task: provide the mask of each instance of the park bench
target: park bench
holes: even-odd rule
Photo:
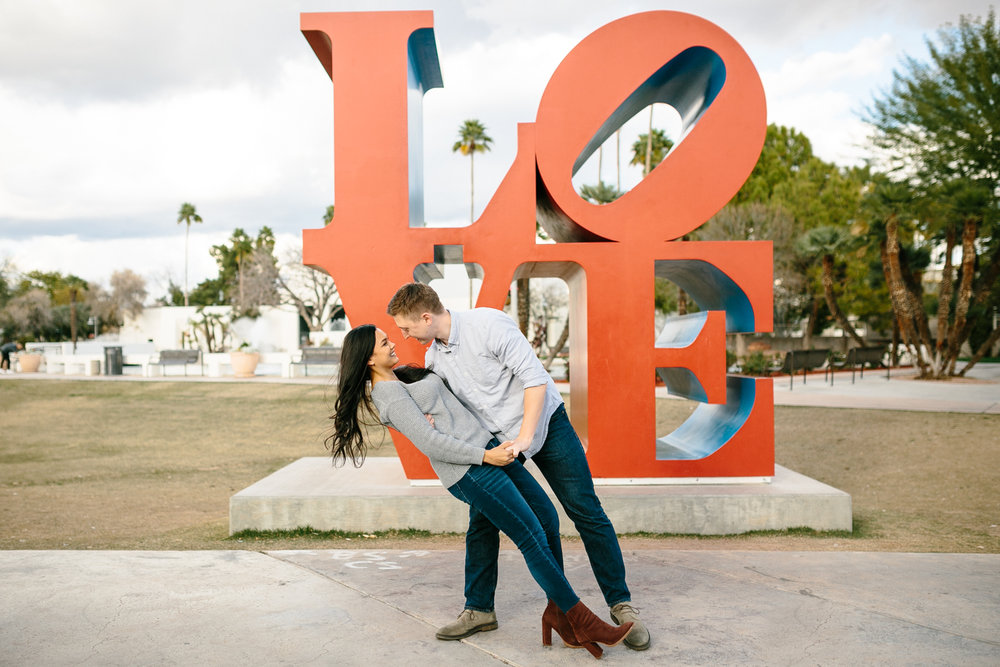
[[[200,364],[201,375],[204,375],[204,364],[201,352],[200,350],[181,350],[161,350],[158,355],[158,359],[154,363],[154,365],[159,365],[161,375],[165,375],[165,367],[170,366],[183,366],[184,370],[184,375],[187,376],[187,366],[193,364]]]
[[[303,375],[308,376],[308,370],[309,364],[318,365],[339,365],[341,352],[341,348],[329,347],[305,347],[301,349],[301,356],[299,360],[291,362],[294,365],[303,365]]]
[[[806,375],[808,371],[820,368],[827,364],[830,354],[830,349],[814,349],[810,350],[793,350],[786,352],[781,366],[771,369],[780,374],[788,373],[790,380],[790,390],[792,387],[793,379],[796,372],[801,370],[804,384],[806,380]]]
[[[833,382],[833,371],[850,367],[852,374],[852,385],[855,381],[855,371],[860,369],[860,375],[862,379],[865,365],[875,368],[883,365],[886,369],[886,379],[889,379],[890,368],[888,364],[883,363],[883,359],[886,353],[886,347],[859,347],[848,350],[843,360],[831,364],[829,369],[831,385]]]

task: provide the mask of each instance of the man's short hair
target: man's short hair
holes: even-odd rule
[[[400,316],[407,317],[418,316],[425,312],[437,315],[443,314],[445,310],[437,293],[428,285],[421,283],[411,283],[400,287],[390,301],[387,307],[387,313],[393,317]]]

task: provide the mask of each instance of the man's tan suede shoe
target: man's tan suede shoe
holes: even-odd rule
[[[631,630],[624,640],[624,644],[629,648],[635,650],[640,651],[648,649],[650,645],[650,635],[638,615],[638,611],[628,603],[620,603],[611,607],[610,614],[613,621],[620,625],[628,622],[632,622],[633,626]]]
[[[455,621],[440,628],[436,634],[438,640],[457,640],[462,639],[478,632],[497,630],[498,626],[495,612],[482,612],[469,609],[464,609]]]

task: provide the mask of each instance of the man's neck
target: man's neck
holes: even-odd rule
[[[451,328],[451,316],[450,311],[445,310],[444,314],[435,319],[435,339],[444,345],[448,345]]]

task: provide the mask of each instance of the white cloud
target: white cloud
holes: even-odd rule
[[[255,87],[243,81],[222,89],[185,91],[161,98],[119,102],[95,101],[76,106],[27,100],[0,89],[0,115],[7,120],[0,127],[0,143],[6,147],[0,165],[0,207],[3,217],[42,223],[62,219],[96,219],[147,215],[158,210],[167,218],[186,200],[205,208],[228,201],[276,196],[307,197],[331,188],[332,104],[328,81],[318,65],[304,61],[287,61],[274,88]]]
[[[865,38],[846,52],[819,51],[803,59],[790,59],[785,61],[777,72],[762,72],[761,76],[768,96],[779,98],[792,96],[805,90],[826,90],[834,86],[847,85],[853,88],[855,82],[864,81],[873,76],[882,75],[891,70],[896,58],[895,44],[891,35],[884,34],[877,38]]]
[[[884,34],[877,38],[864,38],[848,50],[838,52],[828,51],[817,52],[804,59],[788,59],[775,71],[763,71],[761,75],[768,101],[768,121],[793,127],[807,136],[813,144],[814,152],[823,159],[841,164],[860,164],[865,156],[864,142],[868,130],[857,114],[870,97],[874,82],[886,80],[891,74],[897,52],[892,36]]]
[[[200,279],[215,272],[206,248],[225,239],[236,225],[254,234],[264,223],[297,240],[302,227],[316,227],[326,205],[333,202],[332,98],[330,81],[299,32],[299,11],[370,10],[370,0],[338,0],[325,8],[302,0],[145,0],[131,3],[108,0],[0,0],[0,254],[15,253],[21,269],[44,268],[99,279],[118,267],[183,276],[183,235],[175,220],[180,203],[191,200],[204,218]],[[433,9],[445,88],[428,94],[424,110],[426,212],[432,222],[464,222],[468,215],[468,158],[450,152],[459,124],[468,117],[483,120],[495,141],[493,152],[476,157],[476,211],[482,211],[516,155],[516,123],[533,121],[541,93],[555,67],[579,40],[609,21],[632,13],[665,8],[658,0],[627,0],[616,4],[597,0],[385,0],[378,9]],[[857,161],[864,128],[854,113],[889,76],[903,51],[919,55],[923,37],[963,13],[986,14],[988,0],[825,0],[792,6],[783,0],[747,3],[730,0],[679,0],[668,8],[702,15],[736,37],[762,71],[771,121],[793,126],[809,136],[821,158],[842,162]],[[612,163],[605,154],[604,175]]]

